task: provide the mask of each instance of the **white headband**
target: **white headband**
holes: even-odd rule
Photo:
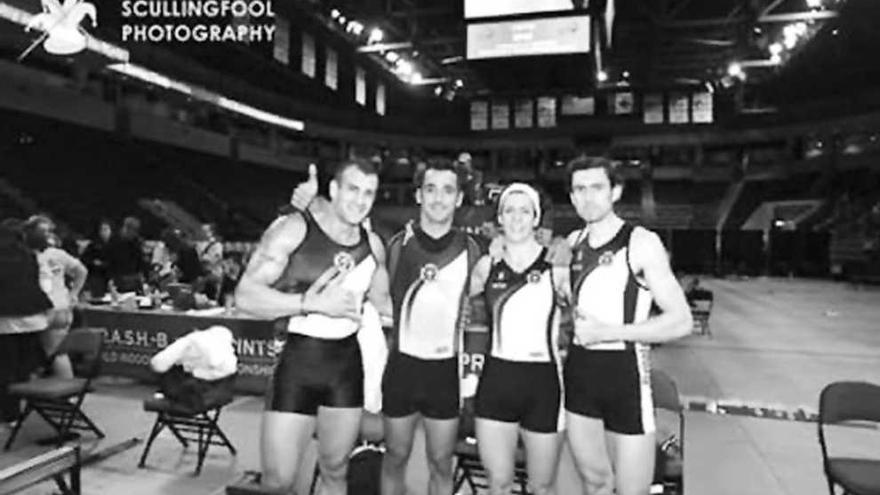
[[[499,198],[498,205],[498,213],[500,214],[501,207],[508,196],[513,193],[523,193],[532,201],[537,220],[540,221],[541,217],[541,205],[539,193],[531,186],[525,183],[517,182],[509,185],[503,190]]]

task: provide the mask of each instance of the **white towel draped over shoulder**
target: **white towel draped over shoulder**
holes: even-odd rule
[[[162,374],[175,365],[182,365],[185,371],[200,379],[211,381],[228,377],[237,371],[237,358],[234,350],[232,333],[228,328],[221,326],[212,326],[207,329],[194,331],[178,339],[154,356],[150,363],[153,370]]]
[[[382,400],[381,383],[388,355],[388,349],[386,339],[383,332],[379,313],[371,303],[365,302],[363,309],[361,324],[357,337],[362,356],[364,376],[364,409],[372,413],[377,413],[381,412]]]

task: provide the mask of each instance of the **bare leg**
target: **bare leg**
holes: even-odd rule
[[[536,495],[554,495],[557,469],[562,436],[558,433],[539,433],[526,430],[521,430],[526,452],[526,463],[530,492]]]
[[[515,457],[519,429],[517,424],[481,418],[476,418],[476,433],[481,461],[489,474],[490,495],[509,495],[512,491],[514,479]]]
[[[323,406],[319,408],[317,419],[319,465],[321,474],[321,495],[347,495],[347,473],[349,458],[360,433],[362,408],[333,408]]]
[[[302,414],[266,410],[263,415],[261,439],[262,485],[268,489],[288,493],[292,490],[297,474],[303,453],[314,432],[315,424],[315,417]]]
[[[415,429],[418,423],[418,414],[412,414],[408,416],[397,418],[384,418],[385,441],[386,451],[383,457],[382,468],[381,491],[382,495],[404,495],[406,491],[405,482],[406,469],[412,448]]]
[[[611,447],[612,459],[614,467],[616,492],[617,495],[649,495],[655,467],[656,446],[654,433],[638,435],[630,435],[608,432],[606,439]]]
[[[605,434],[604,425],[601,420],[566,411],[567,439],[573,456],[573,460],[583,485],[583,494],[588,495],[612,495],[614,486],[612,469],[605,444]]]
[[[458,418],[443,420],[424,418],[423,422],[425,427],[426,443],[426,451],[430,475],[428,495],[447,495],[452,493],[453,483],[453,458],[458,432]]]

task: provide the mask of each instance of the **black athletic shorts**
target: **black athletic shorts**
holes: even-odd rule
[[[647,347],[640,349],[633,344],[627,344],[627,349],[618,351],[606,350],[589,350],[579,346],[571,345],[564,367],[565,407],[567,411],[585,416],[602,420],[606,430],[622,434],[638,435],[653,432],[655,427]]]
[[[339,408],[361,408],[364,404],[363,389],[364,379],[360,347],[355,335],[340,339],[322,339],[293,333],[289,333],[275,370],[271,390],[272,394],[268,402],[270,410],[277,411],[316,415],[320,406]]]
[[[382,385],[383,415],[392,418],[404,417],[416,413],[431,419],[452,419],[459,417],[459,386],[458,361],[455,357],[436,360],[428,360],[417,358],[394,350],[389,356],[384,373]]]
[[[484,365],[478,386],[475,401],[475,417],[507,422],[518,423],[523,429],[540,433],[554,433],[562,430],[562,419],[561,410],[562,404],[560,379],[556,365],[550,362],[540,363],[511,361],[488,356]]]

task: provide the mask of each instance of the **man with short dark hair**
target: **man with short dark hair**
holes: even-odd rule
[[[406,492],[405,475],[416,428],[420,420],[424,426],[430,479],[425,494],[446,495],[452,492],[452,459],[457,438],[460,407],[458,360],[465,321],[464,313],[468,292],[469,275],[480,254],[479,246],[471,236],[453,226],[454,213],[463,200],[465,175],[458,163],[439,157],[430,159],[418,167],[414,180],[416,187],[415,199],[419,206],[419,221],[409,223],[389,241],[389,269],[394,316],[394,330],[391,341],[391,349],[382,384],[384,425],[386,450],[383,460],[381,491],[385,495],[401,495]],[[310,211],[319,212],[326,208],[326,202],[320,199],[312,202],[317,190],[317,182],[312,169],[310,180],[300,185],[294,193],[292,203],[301,210],[311,203]]]
[[[616,164],[607,158],[581,156],[569,162],[570,200],[585,225],[568,235],[568,244],[573,249],[570,271],[575,333],[564,368],[567,437],[586,494],[648,495],[653,474],[655,449],[653,405],[651,396],[649,344],[677,339],[688,334],[692,326],[692,317],[682,290],[670,268],[667,254],[658,236],[649,230],[626,223],[613,210],[622,193],[623,180]],[[657,316],[649,316],[652,300],[661,311]],[[610,456],[613,473],[606,472]]]
[[[261,443],[263,484],[269,489],[289,491],[294,483],[306,445],[316,431],[323,494],[345,494],[349,456],[359,434],[362,410],[364,403],[362,358],[356,334],[361,323],[364,298],[368,298],[383,315],[390,313],[384,248],[378,236],[360,226],[373,205],[378,186],[378,176],[372,163],[360,160],[345,160],[338,165],[329,186],[330,201],[327,208],[308,216],[296,212],[276,219],[265,232],[234,294],[238,308],[263,318],[286,320],[287,340],[276,367],[263,416]]]
[[[140,222],[136,217],[130,216],[124,219],[118,235],[111,240],[107,249],[108,265],[108,275],[118,291],[123,292],[137,291],[142,289],[145,274],[148,269],[143,250],[143,242],[140,236]]]

